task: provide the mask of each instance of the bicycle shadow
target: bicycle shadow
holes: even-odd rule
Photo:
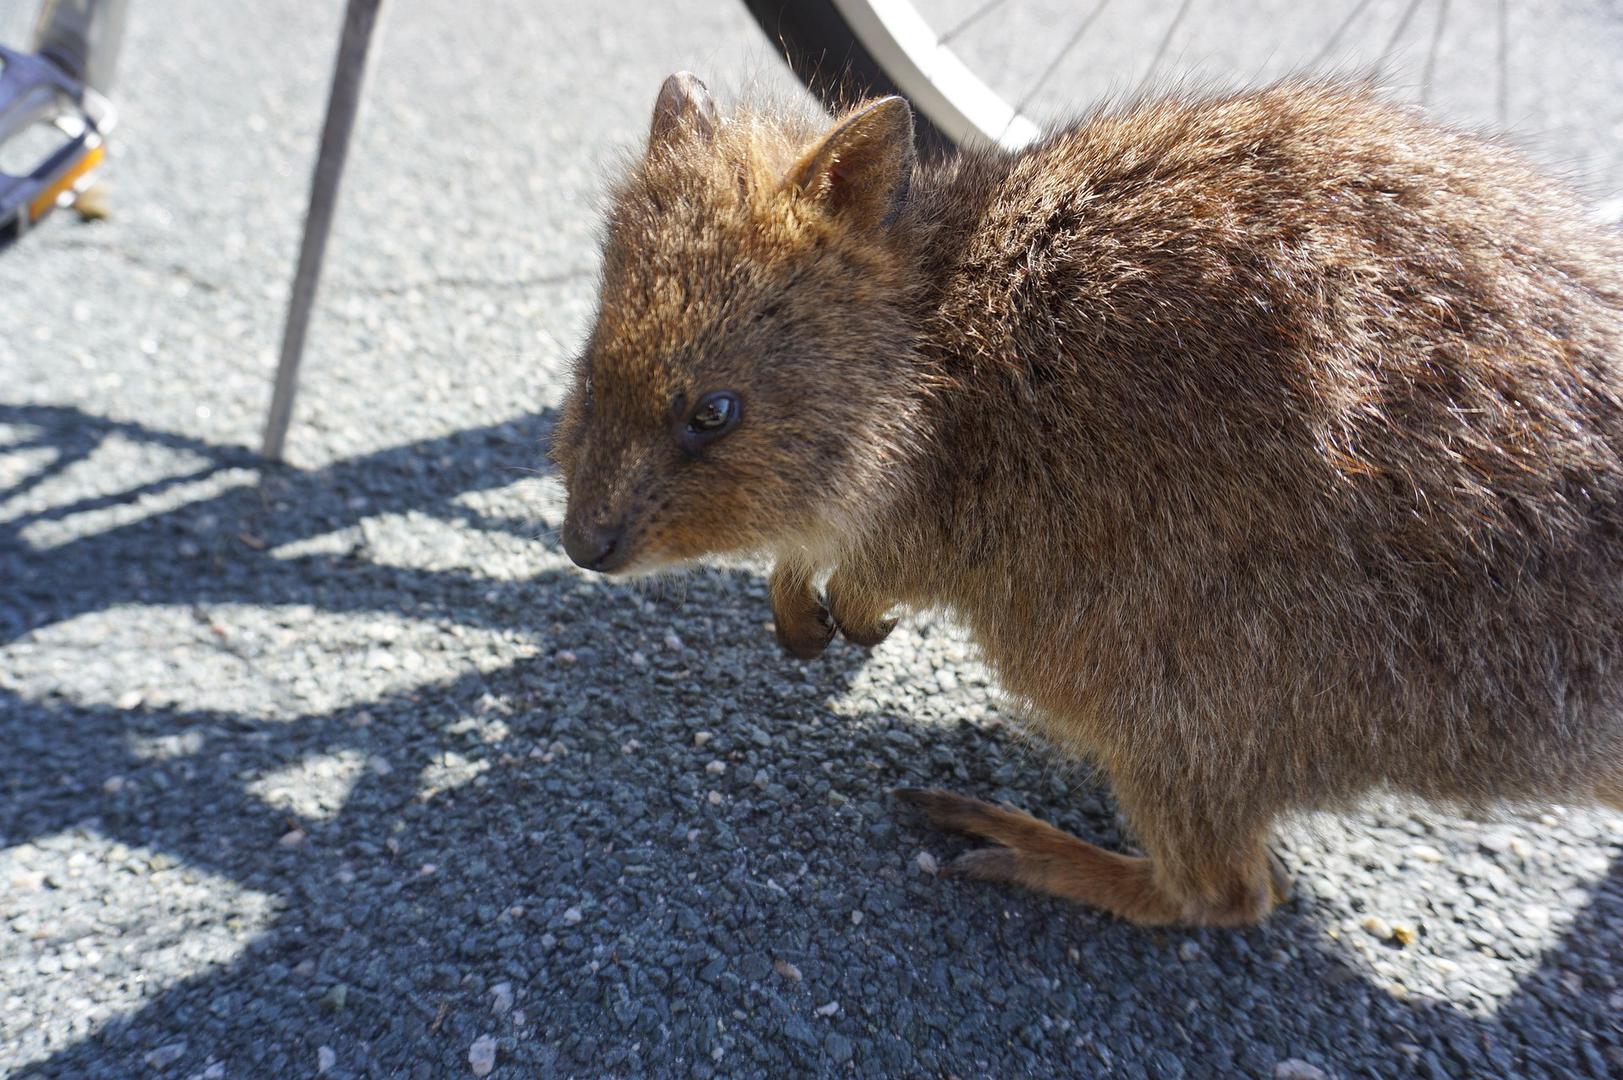
[[[1182,964],[1166,941],[1048,899],[931,879],[910,869],[912,853],[941,841],[885,803],[884,789],[926,782],[987,794],[1009,787],[1053,804],[1059,792],[1018,743],[967,723],[931,726],[846,697],[860,689],[867,654],[841,647],[810,667],[783,659],[765,629],[760,582],[744,572],[701,572],[663,619],[636,590],[597,586],[557,564],[521,581],[374,562],[359,539],[303,555],[287,546],[355,529],[376,514],[416,512],[478,531],[511,532],[522,525],[457,501],[512,481],[508,466],[533,463],[550,417],[542,414],[396,448],[303,474],[282,472],[36,552],[29,528],[118,504],[113,494],[0,522],[0,574],[25,586],[29,604],[0,621],[0,645],[81,616],[127,605],[296,605],[534,634],[535,650],[294,716],[163,704],[126,707],[0,686],[0,738],[14,762],[0,789],[0,850],[77,831],[179,862],[173,872],[206,873],[267,900],[266,924],[236,957],[176,979],[141,1005],[19,1071],[31,1076],[309,1072],[322,1045],[338,1052],[334,1075],[461,1073],[473,1040],[491,1033],[508,1074],[645,1075],[845,1071],[834,1033],[867,1047],[852,1067],[863,1073],[988,1075],[1087,1060],[1089,1073],[1124,1067],[1123,1045],[1214,1075],[1266,1071],[1297,1048],[1364,1054],[1359,1064],[1390,1074],[1461,1068],[1451,1048],[1474,1043],[1501,1075],[1595,1071],[1601,1051],[1563,1025],[1616,1036],[1605,959],[1623,954],[1623,868],[1616,863],[1568,932],[1493,1015],[1392,996],[1327,939],[1309,899],[1248,934],[1196,934],[1205,958]],[[239,452],[57,409],[0,407],[0,417],[81,467],[111,432],[203,456],[210,474],[253,467]],[[354,766],[329,812],[307,812],[274,800],[263,778],[336,758]],[[977,1016],[1008,1040],[1005,1059],[980,1061],[953,1051],[965,1014],[1037,987],[1050,1024],[1023,1007]],[[1088,791],[1068,816],[1103,842],[1118,842],[1106,802]],[[662,650],[637,638],[643,629],[703,644]],[[49,921],[45,889],[17,900]],[[41,949],[66,951],[70,931],[58,927]],[[180,537],[199,545],[195,558],[175,560]],[[139,497],[161,496],[175,486],[156,480]]]

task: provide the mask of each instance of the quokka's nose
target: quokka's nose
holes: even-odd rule
[[[567,525],[564,531],[563,540],[565,551],[576,564],[585,569],[608,573],[622,561],[621,543],[623,536],[623,528],[594,525]]]

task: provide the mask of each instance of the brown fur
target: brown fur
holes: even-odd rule
[[[1016,812],[939,792],[904,792],[939,824],[993,840],[955,868],[1075,898],[1142,923],[1241,924],[1263,917],[1283,893],[1265,843],[1277,819],[1386,789],[1475,806],[1507,801],[1613,801],[1623,785],[1623,241],[1508,149],[1430,123],[1363,87],[1302,81],[1229,97],[1154,100],[1090,117],[1018,154],[967,153],[937,165],[914,164],[907,108],[896,98],[858,108],[822,135],[792,121],[749,115],[655,125],[649,152],[620,187],[608,222],[600,314],[558,427],[554,452],[569,490],[568,528],[621,528],[633,571],[716,552],[770,552],[780,638],[799,656],[817,652],[836,626],[864,644],[883,638],[892,608],[945,607],[967,624],[991,666],[1058,745],[1101,766],[1148,857],[1115,856]],[[740,426],[693,457],[671,437],[696,397],[719,386],[742,395]],[[826,573],[827,613],[813,588]]]

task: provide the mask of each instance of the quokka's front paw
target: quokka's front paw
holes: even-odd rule
[[[825,651],[835,632],[835,623],[819,603],[814,609],[798,612],[787,618],[781,613],[775,612],[774,619],[777,640],[790,654],[800,659],[814,659]]]
[[[825,651],[835,632],[835,623],[822,602],[811,587],[809,577],[799,568],[781,565],[773,572],[770,584],[775,634],[780,644],[792,655],[800,659],[814,659]]]
[[[889,607],[855,587],[845,573],[836,570],[827,584],[827,606],[834,623],[846,639],[859,646],[872,648],[884,641],[897,625],[897,619],[885,617]]]

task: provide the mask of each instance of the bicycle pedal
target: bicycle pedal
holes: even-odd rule
[[[54,209],[69,204],[93,182],[94,173],[106,157],[105,137],[113,122],[113,110],[104,97],[72,79],[46,58],[0,46],[0,251],[18,239]]]

